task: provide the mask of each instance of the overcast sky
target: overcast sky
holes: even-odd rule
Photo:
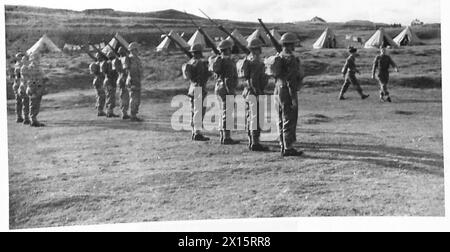
[[[78,10],[90,8],[112,8],[117,10],[141,12],[145,12],[169,9],[185,10],[196,15],[201,15],[197,8],[201,8],[213,18],[246,21],[256,21],[257,18],[261,18],[267,22],[287,22],[308,20],[315,16],[319,16],[330,22],[339,22],[353,20],[368,20],[378,22],[409,24],[415,17],[425,22],[440,22],[440,0],[323,0],[213,0],[116,0],[72,0],[68,1],[42,0],[5,0],[6,4],[27,5]]]

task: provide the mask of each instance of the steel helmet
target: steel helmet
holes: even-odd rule
[[[284,44],[293,44],[298,42],[298,39],[296,35],[292,33],[288,32],[284,34],[283,35],[280,40],[281,43]]]
[[[262,41],[260,39],[254,38],[256,39],[251,40],[248,45],[249,50],[250,49],[261,48],[263,45]]]
[[[133,42],[129,44],[129,51],[135,50],[136,48],[136,51],[139,47],[139,44],[137,42]]]
[[[349,53],[356,53],[357,51],[357,49],[355,47],[351,46],[348,48]]]
[[[203,45],[199,44],[195,44],[191,46],[190,51],[191,52],[202,52],[203,50]]]
[[[107,55],[105,55],[109,58],[114,58],[115,56],[115,55],[112,51],[108,51]]]
[[[118,52],[120,54],[125,54],[127,52],[125,48],[123,47],[119,47]]]
[[[218,48],[218,49],[224,51],[222,50],[231,49],[233,46],[233,42],[230,40],[223,40],[219,43]]]

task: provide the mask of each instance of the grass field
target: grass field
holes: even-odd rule
[[[267,133],[263,135],[264,144],[270,147],[270,151],[262,154],[246,151],[246,132],[233,132],[233,137],[242,141],[238,146],[220,146],[217,132],[206,132],[212,140],[203,144],[190,141],[190,132],[172,130],[170,123],[171,116],[177,109],[170,106],[172,97],[186,93],[188,84],[182,79],[180,67],[187,59],[181,54],[161,55],[154,53],[150,42],[141,49],[144,66],[143,97],[140,115],[146,120],[142,123],[131,123],[116,119],[97,118],[94,106],[95,98],[87,68],[90,60],[86,55],[43,56],[42,63],[45,73],[49,78],[48,93],[43,100],[40,118],[48,127],[35,129],[14,123],[14,100],[8,100],[8,143],[9,155],[10,225],[12,229],[107,223],[207,219],[316,216],[444,216],[444,172],[443,161],[441,52],[440,37],[435,34],[436,28],[425,27],[421,34],[427,45],[389,51],[402,72],[393,74],[390,89],[394,103],[379,103],[377,82],[370,79],[371,64],[377,50],[360,50],[359,66],[363,74],[359,76],[364,90],[372,96],[363,102],[351,87],[344,102],[336,100],[343,80],[340,71],[347,55],[346,49],[328,50],[310,50],[310,46],[324,27],[309,26],[299,34],[305,38],[297,52],[306,71],[305,85],[299,95],[300,116],[297,131],[299,141],[296,146],[305,151],[305,156],[298,158],[281,158],[277,143]],[[10,22],[24,17],[16,13],[7,22],[7,50],[13,53],[17,45],[23,46],[33,40],[19,41],[39,34],[36,30],[28,35],[24,25],[13,26]],[[142,28],[130,28],[127,38],[138,38]],[[374,31],[366,27],[354,30],[355,34],[368,35]],[[336,32],[342,36],[351,29],[340,24]],[[56,31],[57,40],[74,30]],[[264,48],[264,56],[272,55],[274,51],[270,48]],[[49,22],[41,10],[42,23]],[[209,81],[208,88],[211,94],[214,83]],[[273,86],[272,81],[266,91],[271,94]],[[255,24],[231,23],[249,27]],[[84,32],[95,32],[82,26]],[[288,24],[284,27],[303,27]],[[8,94],[11,99],[11,89],[8,85]],[[128,18],[132,21],[145,17]],[[126,17],[108,17],[122,20]],[[103,30],[114,32],[115,28]]]

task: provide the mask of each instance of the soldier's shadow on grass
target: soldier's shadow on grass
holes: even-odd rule
[[[303,159],[310,159],[336,161],[358,162],[362,162],[387,168],[411,171],[443,177],[444,177],[444,167],[443,156],[435,153],[411,149],[381,145],[347,144],[319,143],[299,143],[294,146],[306,153],[301,157],[297,157]],[[279,144],[271,144],[271,148],[276,148]]]

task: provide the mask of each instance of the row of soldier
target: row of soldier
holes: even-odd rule
[[[194,106],[200,98],[200,104],[204,104],[203,99],[207,96],[206,83],[213,73],[215,81],[215,94],[221,103],[222,119],[219,123],[220,143],[226,145],[238,144],[231,137],[231,127],[227,127],[227,111],[234,108],[226,103],[226,96],[235,96],[239,77],[246,79],[243,95],[247,103],[247,120],[248,146],[251,151],[264,151],[268,149],[260,144],[259,110],[258,99],[247,99],[251,96],[256,97],[263,95],[269,77],[274,77],[276,81],[274,93],[278,109],[278,122],[280,149],[283,156],[300,156],[302,152],[294,148],[298,116],[298,92],[302,86],[303,73],[299,58],[294,54],[295,46],[298,41],[297,36],[291,33],[285,33],[279,42],[280,47],[275,56],[270,57],[264,61],[261,56],[263,43],[258,39],[252,40],[248,45],[245,59],[238,63],[234,62],[232,55],[233,40],[224,40],[219,43],[216,54],[207,60],[203,56],[203,46],[199,44],[194,44],[189,51],[190,59],[183,67],[183,73],[190,82],[189,95],[192,106],[192,141],[210,141],[201,133],[202,125],[198,126],[194,122],[195,118],[201,117],[202,121],[206,110],[203,106]],[[142,72],[142,64],[138,54],[138,43],[132,42],[128,48],[120,47],[116,53],[111,51],[105,55],[97,53],[95,62],[91,63],[89,67],[90,71],[94,76],[93,85],[96,91],[98,116],[105,116],[109,118],[120,117],[114,113],[116,88],[119,87],[121,116],[123,120],[143,121],[137,117],[140,103]],[[26,55],[19,54],[15,56],[22,59],[15,64],[13,74],[14,82],[13,87],[16,97],[16,106],[17,122],[28,124],[36,127],[45,126],[37,120],[40,104],[44,90],[44,78],[40,68],[38,55],[31,55],[30,61]],[[392,102],[386,87],[389,80],[389,67],[393,66],[398,71],[397,67],[390,56],[386,54],[386,49],[382,47],[380,55],[375,58],[373,70],[373,79],[378,69],[378,78],[380,85],[380,100]],[[353,84],[363,100],[370,96],[363,93],[356,76],[359,71],[356,64],[357,50],[350,47],[348,57],[342,72],[345,80],[339,97],[342,101],[349,84]],[[193,92],[200,87],[201,92]],[[127,114],[130,107],[130,115]]]

